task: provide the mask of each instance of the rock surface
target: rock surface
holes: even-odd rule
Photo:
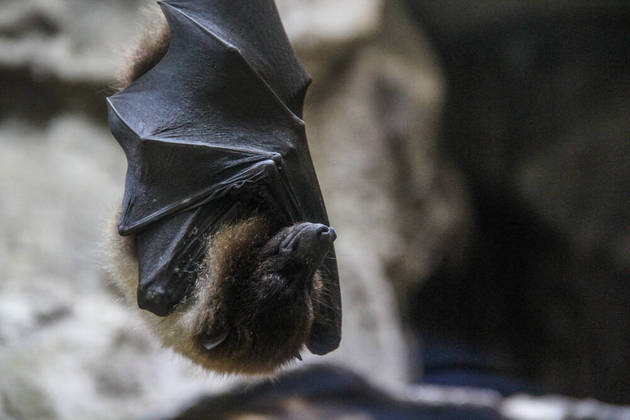
[[[125,159],[104,128],[78,116],[60,114],[43,126],[34,126],[25,121],[4,120],[0,129],[0,197],[0,228],[2,235],[0,247],[0,371],[1,417],[23,419],[86,418],[136,418],[152,410],[167,410],[175,402],[222,386],[221,382],[195,373],[198,369],[162,350],[108,287],[108,280],[103,266],[102,225],[119,198]]]

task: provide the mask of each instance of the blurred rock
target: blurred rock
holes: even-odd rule
[[[278,0],[276,3],[283,20],[284,27],[303,64],[314,79],[323,82],[330,75],[334,76],[338,63],[351,58],[354,51],[360,44],[373,38],[379,31],[382,24],[382,16],[383,0],[346,0],[342,1],[326,0],[305,1],[301,0]]]
[[[139,0],[126,1],[118,0],[106,1],[88,0],[7,0],[3,4],[3,13],[0,19],[0,64],[5,68],[17,68],[27,72],[34,78],[54,78],[70,82],[87,81],[102,84],[108,83],[120,64],[120,59],[114,53],[138,32],[138,7],[146,2]]]
[[[46,127],[32,127],[25,122],[5,120],[0,127],[0,232],[0,372],[1,418],[23,419],[86,418],[136,418],[152,410],[164,410],[201,392],[221,388],[226,382],[200,375],[188,364],[161,349],[108,289],[100,247],[102,226],[120,198],[124,163],[123,155],[104,127],[70,115],[61,115],[47,122]]]
[[[285,374],[275,384],[265,383],[256,384],[247,389],[206,397],[192,403],[176,416],[167,418],[182,420],[202,420],[215,418],[230,419],[248,418],[287,419],[357,418],[362,419],[454,419],[458,418],[475,419],[499,419],[500,397],[493,392],[482,390],[469,390],[450,388],[398,386],[395,391],[385,389],[375,377],[372,382],[346,369],[328,366],[314,366]]]
[[[538,397],[518,395],[503,399],[496,391],[457,387],[422,385],[403,385],[393,389],[386,389],[377,382],[377,378],[365,378],[343,368],[326,366],[313,366],[306,369],[295,371],[282,376],[275,384],[260,383],[247,388],[202,398],[192,402],[175,416],[164,416],[170,419],[184,420],[260,418],[287,419],[355,418],[366,419],[468,419],[472,420],[507,419],[529,420],[596,419],[630,419],[630,407],[615,406],[592,400],[579,400],[553,395]]]
[[[342,291],[345,310],[342,347],[330,357],[369,375],[374,365],[380,366],[384,382],[390,374],[399,380],[410,378],[408,343],[400,336],[399,317],[407,311],[409,287],[418,285],[443,260],[456,257],[466,235],[466,196],[457,173],[435,151],[435,132],[441,107],[442,89],[440,74],[431,50],[416,29],[409,25],[396,2],[391,2],[384,8],[383,24],[371,39],[349,51],[350,56],[335,65],[335,71],[323,80],[315,80],[306,103],[305,118],[312,153],[332,223],[340,234],[336,245],[342,282]]]

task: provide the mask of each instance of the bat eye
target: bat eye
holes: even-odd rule
[[[207,350],[211,350],[217,347],[225,341],[229,334],[227,331],[217,334],[213,334],[207,332],[201,335],[200,340],[203,347]]]

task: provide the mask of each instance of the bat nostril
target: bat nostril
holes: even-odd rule
[[[331,242],[335,240],[337,236],[336,233],[333,228],[323,225],[321,225],[317,230],[318,235],[324,238],[328,238],[332,241]]]

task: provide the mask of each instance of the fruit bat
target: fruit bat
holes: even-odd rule
[[[158,2],[168,23],[168,40],[148,54],[128,87],[107,98],[109,127],[124,151],[128,164],[123,201],[117,229],[122,238],[113,238],[120,274],[127,286],[136,286],[137,305],[153,314],[154,324],[170,325],[171,331],[161,333],[165,342],[209,368],[222,371],[252,373],[271,370],[298,355],[304,343],[313,354],[325,354],[335,349],[340,342],[341,306],[336,260],[333,245],[336,235],[329,222],[308,148],[301,108],[310,79],[297,60],[284,31],[273,0],[174,0]],[[176,344],[173,322],[186,323],[183,334],[189,334],[190,342]],[[137,268],[124,267],[130,254],[137,262]]]

